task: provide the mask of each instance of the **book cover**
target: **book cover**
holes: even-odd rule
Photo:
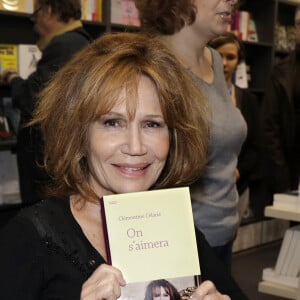
[[[296,246],[295,231],[291,228],[292,234],[291,241],[287,252],[284,259],[284,263],[280,274],[282,275],[286,275],[287,276],[289,272],[289,269],[292,263],[292,257]]]
[[[300,225],[299,225],[291,227],[293,231],[293,235],[294,247],[291,256],[291,258],[287,271],[286,275],[292,277],[297,277],[299,272],[300,266]]]
[[[121,270],[127,283],[126,287],[122,288],[122,294],[120,299],[144,299],[147,287],[155,284],[155,280],[164,280],[172,285],[179,293],[186,289],[196,285],[195,278],[199,280],[200,268],[189,189],[185,187],[180,188],[157,190],[143,192],[104,196],[102,203],[102,211],[105,228],[104,232],[107,236],[107,247],[108,259],[111,264]]]
[[[111,23],[116,24],[122,24],[122,13],[121,4],[121,0],[111,0]]]
[[[274,194],[274,197],[273,206],[279,208],[287,209],[296,210],[300,209],[300,197],[295,193],[276,193],[278,194]]]
[[[134,0],[121,0],[122,18],[122,24],[127,25],[135,26],[139,26],[141,25],[138,13],[138,11],[135,5]]]
[[[13,44],[0,44],[0,71],[4,70],[5,69],[9,69],[18,70],[18,60],[17,49],[17,45]]]
[[[292,230],[288,229],[285,233],[281,246],[279,252],[276,262],[274,270],[277,275],[280,275],[282,272],[283,267],[286,261],[286,257],[289,249],[292,238],[292,234],[293,234]]]
[[[42,54],[41,53],[41,52],[37,46],[33,44],[19,44],[18,47],[18,69],[20,76],[24,79],[26,79],[30,74],[36,70],[37,63],[40,59]]]
[[[250,14],[249,24],[248,33],[248,41],[254,42],[258,42],[258,36],[255,22]]]
[[[236,85],[241,88],[248,88],[247,68],[247,66],[245,62],[243,60],[237,67],[235,72],[235,76],[234,80]]]

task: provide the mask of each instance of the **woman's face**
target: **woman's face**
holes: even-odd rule
[[[125,89],[120,93],[115,105],[110,112],[100,117],[101,118],[92,124],[89,131],[90,148],[88,160],[91,172],[90,178],[93,189],[100,197],[105,194],[135,192],[147,190],[155,183],[164,167],[169,151],[169,132],[163,117],[156,89],[151,80],[145,76],[141,76],[138,87],[138,102],[136,112],[134,118],[130,120],[126,110],[126,96]]]
[[[227,43],[223,45],[216,49],[220,54],[222,58],[224,70],[224,74],[227,82],[231,82],[232,77],[235,71],[238,64],[239,59],[238,54],[238,46],[234,43]]]
[[[153,300],[170,300],[170,296],[168,292],[163,288],[165,287],[160,286],[155,288],[154,287],[153,294]]]
[[[195,0],[195,4],[197,8],[197,15],[195,23],[195,26],[198,26],[200,32],[205,35],[206,39],[208,40],[212,38],[225,32],[232,21],[233,15],[233,6],[236,4],[237,0],[227,1],[229,0]]]

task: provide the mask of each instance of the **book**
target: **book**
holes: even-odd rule
[[[258,42],[258,36],[255,22],[251,16],[249,20],[248,35],[248,41],[254,42]]]
[[[284,236],[279,252],[276,262],[274,270],[277,275],[280,275],[282,272],[283,267],[286,261],[286,256],[291,242],[293,233],[292,230],[288,229],[287,229]]]
[[[139,26],[141,25],[139,17],[138,11],[135,5],[134,0],[121,0],[122,19],[122,24],[127,25],[135,26]]]
[[[138,10],[137,10],[135,5],[134,0],[111,0],[111,22],[117,24],[136,26],[140,26],[140,20],[138,14]]]
[[[299,193],[295,193],[292,192],[288,193],[278,193],[274,194],[273,201],[273,206],[279,208],[290,210],[300,210],[300,198],[298,194]]]
[[[81,0],[82,12],[82,20],[101,22],[102,22],[102,0]]]
[[[13,44],[0,44],[0,71],[4,70],[5,69],[9,69],[18,70],[18,60],[17,49],[17,45]]]
[[[197,247],[190,196],[188,187],[167,189],[105,196],[101,202],[101,207],[104,223],[104,232],[107,242],[108,262],[121,270],[127,283],[122,290],[120,299],[144,299],[148,284],[156,280],[168,280],[179,292],[196,285],[201,273]]]
[[[291,229],[287,229],[292,231],[292,235],[289,247],[284,258],[284,263],[281,271],[280,274],[288,276],[290,272],[291,265],[294,263],[292,259],[296,246],[297,241],[295,235],[295,230],[292,229],[294,228],[289,228]]]
[[[27,78],[30,74],[36,70],[37,63],[40,59],[42,55],[41,51],[39,49],[36,45],[32,44],[18,44],[18,70],[19,74],[23,79],[27,79]]]
[[[237,68],[236,68],[234,80],[235,84],[236,85],[241,88],[248,88],[248,83],[247,70],[247,66],[245,62],[243,61],[239,64],[238,64]]]
[[[297,277],[299,273],[300,267],[300,225],[299,225],[292,227],[293,231],[293,237],[294,245],[293,250],[291,256],[291,258],[286,275],[292,277]]]
[[[262,278],[263,280],[272,282],[277,283],[295,288],[298,288],[299,277],[295,277],[280,275],[276,274],[276,273],[273,268],[264,268]]]

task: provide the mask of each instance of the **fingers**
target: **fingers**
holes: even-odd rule
[[[9,84],[12,79],[19,76],[17,72],[15,71],[17,70],[10,69],[6,69],[1,72],[0,73],[0,79],[1,83],[5,84]]]
[[[104,264],[103,264],[99,267],[98,267],[88,280],[83,284],[81,294],[81,300],[114,300],[121,296],[121,286],[124,286],[126,283],[121,272],[117,268]]]
[[[193,300],[230,300],[230,298],[229,296],[220,294],[217,290],[215,286],[212,282],[207,280],[202,283],[201,284],[196,290],[193,294],[192,297]]]

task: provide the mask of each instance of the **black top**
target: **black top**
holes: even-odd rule
[[[247,89],[243,89],[236,86],[235,85],[236,105],[240,110],[247,124],[247,135],[246,139],[243,144],[238,159],[238,169],[240,174],[240,178],[237,182],[237,188],[240,196],[248,186],[251,181],[261,179],[262,175],[261,164],[261,147],[260,126],[259,109],[258,100],[256,96]]]
[[[1,244],[0,253],[0,283],[1,299],[12,300],[16,299],[29,300],[42,300],[51,299],[72,300],[79,299],[82,285],[96,268],[105,261],[102,257],[89,242],[71,213],[69,201],[60,199],[43,201],[23,210],[4,227],[0,233]],[[214,255],[202,233],[196,231],[203,280],[210,279],[215,283],[219,291],[230,295],[233,300],[240,300],[247,299],[233,280],[226,272],[225,268],[222,264]]]
[[[11,84],[12,99],[15,107],[16,107],[20,110],[22,123],[27,122],[31,117],[33,111],[36,105],[37,96],[40,91],[56,72],[78,52],[89,44],[92,40],[92,39],[82,26],[75,29],[56,36],[52,39],[42,52],[42,56],[37,64],[36,71],[31,74],[26,80],[19,77],[12,79]]]
[[[263,144],[264,148],[264,166],[265,174],[269,188],[274,193],[281,193],[298,187],[300,172],[299,152],[297,150],[299,139],[299,132],[297,128],[297,109],[295,96],[297,92],[293,87],[294,83],[299,86],[299,79],[298,75],[299,61],[297,64],[297,56],[298,46],[296,51],[291,52],[289,56],[284,59],[274,66],[269,80],[266,89],[262,107]]]

